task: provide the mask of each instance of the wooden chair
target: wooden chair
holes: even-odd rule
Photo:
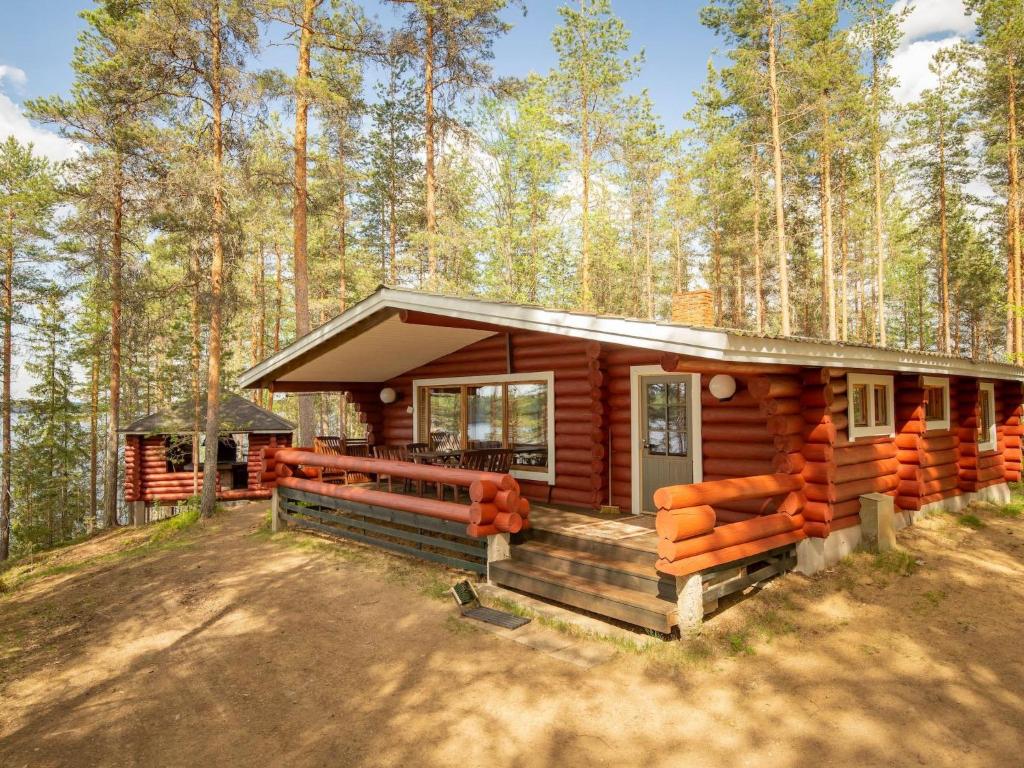
[[[489,452],[489,463],[485,470],[487,471],[505,474],[510,471],[514,453],[512,449],[501,448]]]
[[[492,450],[469,450],[462,452],[457,468],[481,471],[486,471],[492,460],[491,458]],[[442,484],[438,484],[437,494],[439,499],[444,499],[444,488],[449,486],[452,490],[454,502],[458,502],[459,498],[459,485],[454,485],[446,486]]]
[[[313,442],[313,449],[315,453],[339,456],[345,455],[345,443],[344,438],[337,436],[315,436]],[[321,473],[323,482],[345,484],[349,481],[347,470],[330,469],[324,468]]]
[[[407,450],[405,446],[395,445],[386,445],[382,446],[374,446],[373,451],[374,457],[382,460],[395,461],[408,461]],[[378,473],[376,477],[377,486],[380,487],[382,481],[386,479],[388,486],[388,491],[393,493],[393,476],[388,473]],[[403,490],[408,491],[411,486],[411,481],[407,478],[402,478]]]

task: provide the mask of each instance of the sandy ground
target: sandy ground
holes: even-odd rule
[[[697,639],[657,644],[643,653],[621,647],[608,662],[588,670],[468,625],[439,594],[454,575],[353,546],[326,545],[302,534],[259,534],[263,509],[253,506],[225,513],[163,544],[126,557],[108,554],[137,543],[147,534],[120,531],[56,555],[57,572],[16,586],[0,597],[0,766],[578,766],[1009,766],[1024,762],[1024,663],[1021,650],[1024,609],[1024,533],[1020,520],[979,512],[983,526],[976,531],[943,514],[899,535],[910,558],[877,559],[865,554],[813,580],[789,574],[715,615]]]

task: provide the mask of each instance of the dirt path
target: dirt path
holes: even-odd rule
[[[309,537],[255,535],[262,513],[249,507],[225,514],[173,545],[28,582],[0,600],[0,765],[7,766],[574,766],[988,766],[1020,764],[1024,750],[1024,664],[1020,651],[1024,612],[1024,536],[1019,522],[984,513],[979,531],[942,515],[900,535],[911,557],[876,561],[866,554],[821,579],[787,576],[711,620],[703,637],[638,654],[625,651],[589,671],[457,621],[449,603],[435,598],[443,574],[358,548],[315,545]]]

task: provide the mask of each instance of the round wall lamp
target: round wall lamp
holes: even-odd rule
[[[737,387],[735,379],[731,375],[719,374],[712,377],[709,383],[709,392],[718,400],[726,400],[730,398],[735,394]]]
[[[380,400],[385,404],[393,404],[397,399],[397,394],[396,390],[390,387],[385,387],[380,392]]]

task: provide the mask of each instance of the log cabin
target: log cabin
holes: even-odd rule
[[[372,295],[242,375],[241,386],[281,392],[345,392],[358,410],[371,446],[432,445],[440,435],[465,450],[477,445],[499,445],[513,454],[508,472],[517,499],[510,503],[491,476],[391,462],[385,467],[397,477],[465,484],[470,490],[469,506],[424,499],[401,501],[396,493],[342,489],[315,482],[324,465],[371,471],[373,459],[319,463],[308,451],[264,452],[264,478],[275,487],[273,520],[335,530],[364,542],[373,538],[364,527],[346,527],[354,514],[407,515],[405,522],[439,517],[466,538],[462,558],[499,585],[660,632],[694,625],[726,595],[787,569],[811,574],[840,560],[884,521],[897,528],[938,509],[959,509],[973,500],[1006,501],[1021,472],[1022,368],[1005,363],[819,339],[766,336],[711,327],[706,295],[680,295],[674,302],[672,322],[653,322],[381,287]],[[389,541],[389,548],[420,556],[433,550],[418,538],[414,547]]]
[[[153,512],[156,507],[174,505],[195,495],[202,487],[204,466],[201,460],[196,473],[193,455],[195,405],[192,399],[138,419],[119,431],[125,436],[124,461],[124,499],[129,506],[131,519],[138,525],[162,516]],[[261,449],[271,445],[289,446],[295,426],[281,417],[237,395],[229,394],[222,398],[220,405],[220,434],[216,477],[217,499],[223,501],[269,499],[273,489],[262,484],[260,473]],[[199,406],[205,422],[206,403],[204,398]]]

